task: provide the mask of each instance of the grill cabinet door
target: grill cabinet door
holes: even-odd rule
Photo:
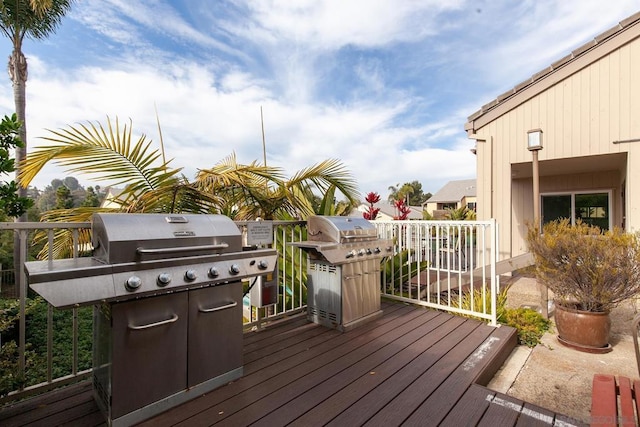
[[[189,320],[188,385],[191,387],[240,367],[243,363],[242,352],[243,341],[242,298],[242,286],[240,281],[227,284],[203,288],[189,291]]]
[[[343,323],[346,325],[352,322],[380,311],[380,274],[379,259],[371,259],[345,264],[343,267]]]
[[[186,371],[188,292],[177,293],[146,298],[113,304],[111,310],[113,330],[112,394],[112,418],[116,418],[185,389],[187,379]]]

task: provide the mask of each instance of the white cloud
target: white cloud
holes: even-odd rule
[[[310,0],[292,2],[284,0],[265,1],[256,0],[248,2],[258,26],[266,31],[275,34],[275,39],[280,40],[284,39],[296,44],[319,50],[335,50],[350,44],[366,47],[384,46],[393,43],[419,40],[438,31],[438,13],[458,9],[463,1],[423,1],[417,0],[400,2],[391,0],[370,1],[366,0],[351,0],[346,2]]]
[[[44,142],[35,138],[46,134],[44,130],[90,120],[104,122],[107,115],[133,121],[134,130],[158,142],[155,107],[159,116],[168,157],[192,179],[198,169],[212,166],[235,150],[239,162],[262,161],[262,136],[259,107],[263,107],[268,164],[283,167],[289,174],[328,158],[339,158],[359,182],[362,194],[375,190],[386,198],[388,186],[419,179],[425,192],[435,192],[449,180],[474,177],[476,158],[468,151],[473,145],[462,129],[467,117],[482,105],[638,9],[632,0],[612,2],[543,0],[534,2],[408,1],[233,1],[234,15],[224,15],[224,6],[212,7],[210,2],[189,2],[191,16],[174,3],[85,0],[74,7],[74,18],[112,50],[95,49],[95,62],[57,67],[44,51],[27,52],[30,68],[27,107],[30,150]],[[0,109],[13,110],[13,98],[9,81],[0,81]],[[42,188],[54,178],[65,177],[58,169],[49,168],[33,183]],[[222,52],[232,58],[220,61],[208,57]],[[346,81],[334,82],[335,69]],[[413,76],[400,75],[409,67]],[[69,52],[83,47],[69,45]],[[401,58],[407,63],[393,63]]]

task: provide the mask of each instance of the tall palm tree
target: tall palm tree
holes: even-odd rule
[[[22,161],[26,158],[27,149],[26,114],[26,96],[27,62],[22,50],[22,46],[25,36],[37,40],[44,39],[54,32],[63,17],[70,8],[72,0],[0,0],[0,28],[5,35],[12,43],[13,49],[9,58],[8,71],[13,84],[15,111],[18,119],[22,125],[19,132],[19,138],[22,142],[22,146],[16,148],[15,160],[16,166],[16,177],[20,173]],[[21,264],[20,237],[17,232],[14,237],[14,268],[17,272]],[[27,194],[27,186],[18,186],[18,198],[24,198]],[[27,221],[27,213],[15,218],[20,222]],[[16,287],[21,290],[20,275],[16,275]]]
[[[27,61],[22,51],[23,41],[25,37],[37,40],[42,40],[53,34],[64,16],[70,8],[73,0],[1,0],[0,5],[0,28],[6,37],[12,42],[13,50],[9,58],[8,70],[13,85],[15,108],[18,119],[22,124],[19,136],[24,146],[16,150],[16,175],[20,172],[21,162],[26,156],[27,145],[26,126],[26,101]],[[26,187],[21,187],[18,191],[19,196],[26,197]]]

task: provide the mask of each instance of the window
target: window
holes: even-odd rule
[[[542,195],[542,223],[545,224],[551,221],[562,218],[570,218],[572,225],[579,219],[586,223],[597,226],[604,230],[608,230],[611,226],[610,209],[610,192],[603,192],[601,193],[576,193],[564,194]]]
[[[474,211],[475,213],[476,209],[476,203],[474,202],[469,202],[471,203],[467,203],[467,207],[468,209]]]
[[[447,209],[456,209],[457,207],[457,203],[453,203],[447,202],[449,203],[438,203],[438,209],[444,210]]]

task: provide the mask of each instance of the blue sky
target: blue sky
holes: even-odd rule
[[[41,42],[26,41],[23,49],[28,60],[27,103],[28,140],[30,149],[45,144],[46,129],[59,129],[81,122],[105,122],[107,116],[133,121],[134,135],[144,134],[158,143],[156,108],[160,119],[167,157],[191,180],[199,169],[209,167],[235,152],[240,163],[262,162],[261,106],[263,111],[268,165],[283,167],[288,175],[326,159],[339,158],[357,180],[362,195],[375,190],[386,199],[389,186],[419,180],[425,192],[435,192],[449,180],[475,178],[475,157],[469,151],[475,143],[464,132],[464,123],[478,108],[639,10],[639,0],[490,0],[485,1],[443,0],[183,0],[77,0],[55,35]],[[14,112],[12,89],[8,76],[0,82],[0,114]],[[43,189],[54,178],[65,178],[66,171],[48,166],[31,184]],[[12,50],[8,40],[1,39],[0,50],[6,59]],[[75,174],[84,186],[102,183]]]

